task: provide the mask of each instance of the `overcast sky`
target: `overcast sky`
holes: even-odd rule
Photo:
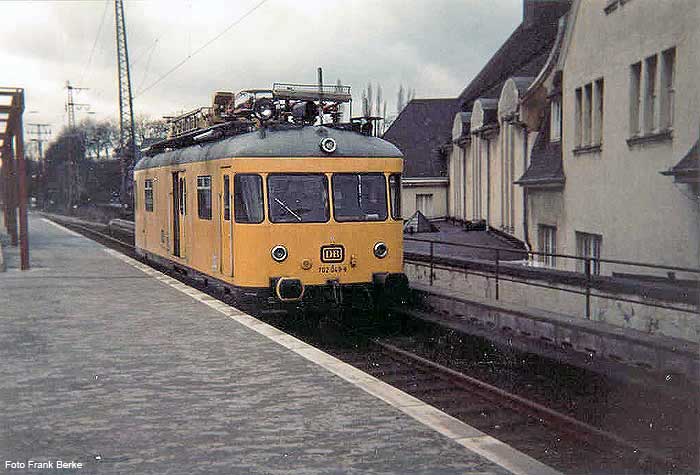
[[[156,80],[259,4],[262,0],[200,0],[124,1],[135,113],[158,117],[209,104],[212,91],[271,86],[273,82],[315,83],[317,66],[323,66],[325,82],[351,84],[356,101],[367,82],[380,83],[389,102],[388,111],[393,113],[399,84],[416,89],[416,98],[456,97],[521,21],[523,0],[268,0],[199,53],[193,55],[181,67],[150,88]],[[76,94],[75,102],[88,103],[95,119],[118,117],[118,89],[116,68],[114,2],[109,0],[51,2],[1,1],[0,10],[4,28],[0,30],[0,86],[25,87],[27,101],[25,121],[52,123],[54,138],[65,123],[66,81],[90,89]],[[78,120],[88,116],[82,111],[77,113]]]

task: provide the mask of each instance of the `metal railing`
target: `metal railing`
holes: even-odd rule
[[[615,259],[610,259],[531,251],[521,249],[433,240],[404,236],[404,242],[424,243],[429,247],[422,252],[404,248],[405,261],[417,265],[429,267],[429,285],[434,286],[436,269],[457,271],[494,280],[494,294],[496,300],[500,300],[500,285],[503,281],[556,290],[585,296],[585,317],[591,319],[591,301],[593,297],[694,314],[700,312],[700,277],[694,286],[681,287],[680,282],[669,277],[672,272],[680,272],[700,276],[700,269]],[[603,264],[634,267],[668,272],[669,279],[658,276],[638,276],[626,274],[622,277],[614,275],[600,275]],[[533,258],[544,258],[567,259],[582,263],[583,273],[543,266],[524,265],[523,261],[536,262]],[[489,257],[475,257],[469,256],[457,257],[446,254],[436,255],[436,246],[449,246],[488,252]],[[676,301],[667,294],[683,297],[684,302],[695,309],[648,301],[650,294],[666,294],[656,299]],[[643,300],[637,300],[624,297],[619,293],[638,294]],[[596,292],[595,289],[612,289],[617,295]],[[550,284],[557,280],[572,288]],[[518,278],[518,274],[526,274],[526,278]],[[531,280],[543,280],[547,282],[535,282]],[[599,270],[594,274],[593,269]]]

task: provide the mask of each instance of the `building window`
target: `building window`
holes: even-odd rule
[[[538,227],[538,247],[539,251],[548,255],[539,255],[539,261],[547,267],[556,267],[556,257],[550,254],[556,254],[556,234],[557,228],[554,226],[540,224]]]
[[[582,148],[584,152],[588,148],[597,150],[602,143],[603,125],[603,108],[604,102],[603,79],[601,78],[575,90],[575,100],[576,108],[575,112],[576,142],[576,148]]]
[[[661,56],[662,62],[660,92],[660,125],[662,129],[670,129],[673,125],[675,85],[675,63],[676,51],[674,47],[663,52]]]
[[[553,98],[551,102],[550,109],[551,114],[550,123],[550,141],[555,142],[560,141],[561,137],[561,102],[560,98]]]
[[[640,134],[640,120],[641,98],[642,62],[638,62],[630,66],[630,136],[636,136]]]
[[[593,144],[600,145],[602,144],[603,132],[604,106],[604,81],[602,77],[594,82],[594,99],[595,97],[594,121],[595,127],[593,137]]]
[[[432,206],[433,194],[416,194],[416,209],[422,213],[426,217],[431,217],[433,213]]]
[[[197,176],[197,191],[198,213],[199,218],[210,220],[212,217],[212,199],[211,180],[211,176]]]
[[[641,61],[631,65],[630,74],[630,137],[627,141],[629,146],[652,141],[672,140],[672,129],[674,121],[675,93],[676,47],[672,47],[658,54],[652,55]]]
[[[602,235],[600,235],[581,232],[576,231],[576,236],[577,256],[583,258],[591,258],[591,274],[596,275],[600,274],[601,267],[599,259],[601,258]],[[585,271],[585,260],[577,260],[577,271],[584,273]]]
[[[582,106],[582,89],[578,87],[575,91],[575,145],[577,148],[582,146],[582,119],[583,115]]]
[[[584,86],[584,90],[583,121],[583,144],[584,146],[592,144],[592,84],[589,83]]]
[[[145,210],[149,212],[153,212],[154,206],[153,183],[153,179],[146,179],[144,183],[144,198]]]
[[[652,133],[656,128],[657,125],[655,116],[656,108],[656,85],[657,63],[657,58],[655,55],[646,59],[644,63],[645,69],[644,108],[644,132],[648,134]]]

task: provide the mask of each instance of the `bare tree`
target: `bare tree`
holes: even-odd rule
[[[367,88],[367,97],[368,109],[366,114],[364,115],[368,116],[372,116],[373,112],[373,91],[371,83],[368,83]]]
[[[405,106],[404,97],[404,90],[403,85],[400,85],[398,93],[397,102],[397,108],[396,110],[397,116],[399,115]]]
[[[168,130],[168,125],[164,119],[153,119],[149,116],[145,115],[138,115],[135,121],[135,125],[137,142],[140,145],[147,141],[160,140],[166,138]]]
[[[385,131],[387,127],[387,104],[386,99],[383,103],[383,111],[382,115],[383,119],[382,124],[382,136]]]
[[[369,108],[366,90],[362,90],[362,115],[364,116],[368,116],[369,114]]]
[[[410,90],[408,94],[407,103],[415,99],[415,95],[416,93],[415,88],[410,89]]]

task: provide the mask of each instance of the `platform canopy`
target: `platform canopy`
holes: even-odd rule
[[[12,142],[12,137],[16,135],[21,116],[24,110],[24,90],[20,88],[8,88],[0,87],[0,155],[5,155]]]
[[[22,115],[24,111],[24,89],[0,87],[0,197],[3,207],[5,227],[10,235],[12,244],[16,246],[19,237],[19,243],[21,247],[21,266],[23,270],[29,267],[27,216],[27,189],[25,181],[26,177],[25,169]],[[19,236],[17,230],[17,208],[19,212]]]

